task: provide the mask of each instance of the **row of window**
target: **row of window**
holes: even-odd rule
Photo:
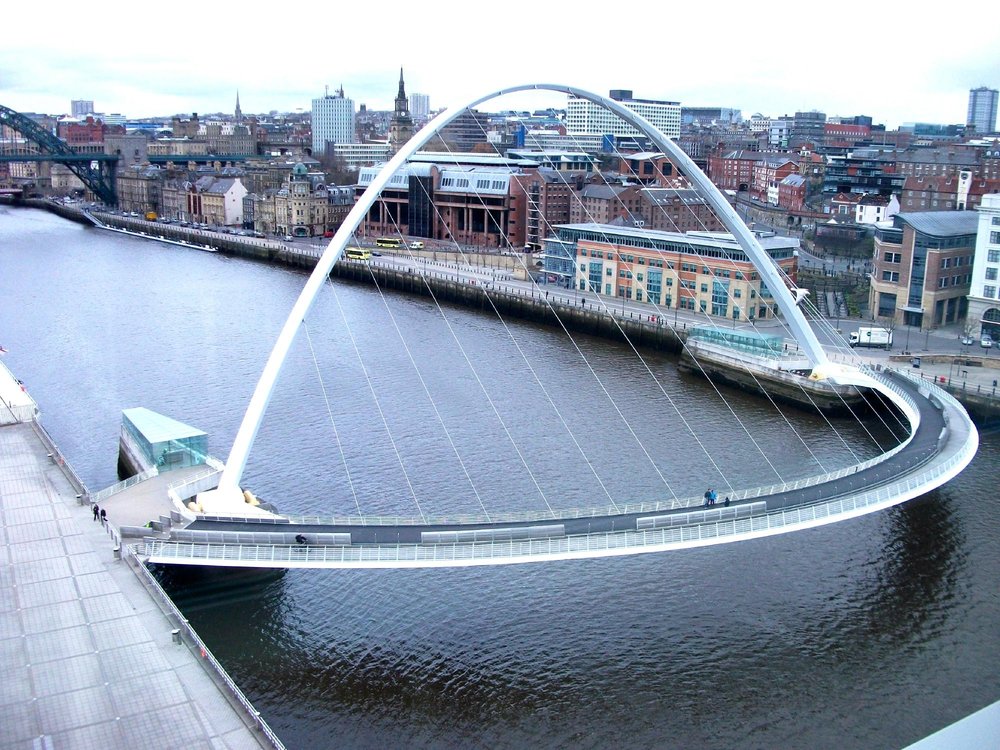
[[[949,286],[959,286],[971,283],[971,274],[956,276],[948,277],[941,277],[938,284],[939,288],[946,288]]]
[[[954,258],[942,258],[940,262],[940,269],[946,269],[952,267],[960,267],[966,264],[972,265],[973,257],[971,256],[959,256]]]

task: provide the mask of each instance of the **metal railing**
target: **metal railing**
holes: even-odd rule
[[[227,672],[150,572],[131,546],[127,545],[122,548],[123,558],[145,587],[153,596],[168,618],[177,625],[190,647],[195,650],[209,669],[209,673],[218,679],[235,701],[253,727],[260,731],[275,750],[285,750],[285,746]]]
[[[77,493],[77,501],[82,504],[87,504],[89,500],[89,491],[83,481],[65,458],[61,451],[43,426],[36,419],[30,422],[33,430],[46,447],[50,457],[59,467]]]
[[[609,532],[539,539],[417,544],[329,546],[218,544],[196,544],[145,539],[143,553],[158,560],[197,561],[277,567],[293,566],[440,565],[484,564],[490,562],[513,562],[555,557],[560,558],[635,553],[696,544],[731,542],[743,537],[779,533],[800,527],[824,524],[894,505],[917,496],[953,477],[972,460],[978,447],[978,433],[971,428],[943,430],[946,440],[927,461],[922,462],[920,471],[873,488],[806,505],[784,508],[751,517],[642,530]],[[945,391],[922,382],[927,395],[940,400],[947,408],[963,414],[961,405]],[[859,471],[860,466],[877,464],[898,448],[860,465],[822,475],[828,477]],[[790,489],[819,483],[817,476],[775,486]],[[875,375],[912,404],[912,398],[877,371]],[[745,498],[752,490],[739,493],[739,498]],[[913,383],[919,380],[904,373]]]
[[[99,504],[108,498],[159,474],[158,468],[154,466],[146,470],[95,493],[90,496],[90,502]]]
[[[949,458],[916,476],[859,493],[809,505],[777,510],[745,518],[637,531],[606,532],[520,541],[500,541],[352,546],[323,546],[196,544],[145,539],[142,553],[159,561],[200,561],[204,564],[221,563],[268,567],[378,566],[435,564],[448,565],[478,564],[646,552],[699,544],[732,542],[741,538],[789,531],[798,526],[820,525],[897,504],[920,494],[937,485],[935,480],[965,466],[977,447],[966,440],[961,449]]]

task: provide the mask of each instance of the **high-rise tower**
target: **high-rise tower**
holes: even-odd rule
[[[970,90],[967,120],[967,125],[974,127],[977,134],[991,133],[996,132],[996,128],[998,108],[998,91],[984,86]]]
[[[321,98],[312,100],[312,137],[314,158],[322,158],[326,152],[327,143],[335,143],[346,144],[355,142],[355,113],[353,100],[345,97],[342,85],[336,95],[331,97],[328,92]]]

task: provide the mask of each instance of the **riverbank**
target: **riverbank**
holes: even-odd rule
[[[563,296],[566,290],[549,291],[536,286],[529,288],[487,278],[476,272],[487,268],[505,274],[528,273],[523,261],[501,253],[461,255],[432,248],[411,254],[421,265],[402,266],[389,255],[356,262],[342,257],[331,274],[342,279],[416,295],[493,314],[515,317],[535,323],[631,344],[642,349],[684,354],[691,326],[683,321],[673,323],[651,306],[649,314],[624,309],[600,300]],[[280,241],[213,232],[104,212],[96,215],[105,226],[143,238],[205,250],[210,249],[226,255],[308,270],[314,268],[324,247],[286,243]],[[796,358],[793,354],[783,366],[750,367],[738,357],[715,357],[701,367],[681,365],[690,374],[720,379],[732,386],[762,395],[766,394],[811,411],[818,407],[828,413],[842,412],[861,397],[855,389],[835,389],[794,373]],[[1000,398],[964,387],[948,388],[979,420],[1000,418]],[[94,224],[80,208],[37,198],[20,204],[44,209],[81,223]]]

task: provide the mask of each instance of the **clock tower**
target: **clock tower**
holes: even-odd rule
[[[401,67],[398,92],[396,97],[394,114],[390,123],[388,141],[390,152],[394,154],[413,136],[414,130],[413,120],[409,113],[408,102],[405,91],[403,73]]]

